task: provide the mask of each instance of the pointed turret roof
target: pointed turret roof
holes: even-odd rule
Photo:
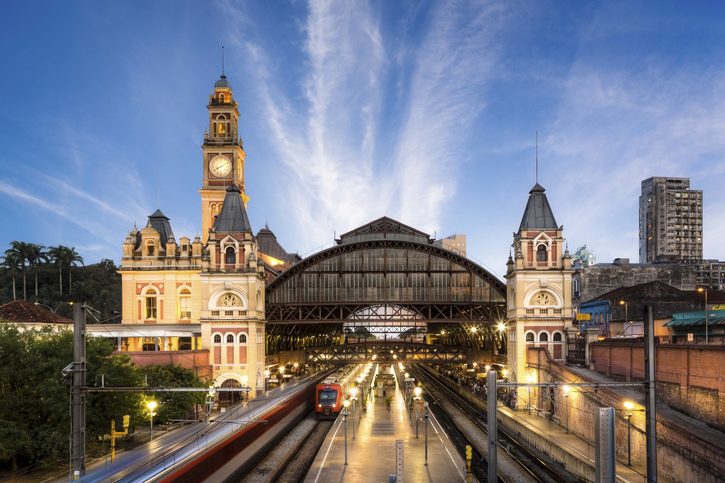
[[[251,226],[243,203],[241,197],[241,191],[237,185],[234,183],[227,188],[221,212],[217,217],[212,230],[218,233],[223,232],[252,232]]]
[[[168,218],[158,208],[155,212],[148,217],[148,224],[159,232],[160,236],[160,241],[162,245],[165,245],[169,239],[173,239],[175,238]]]
[[[519,231],[526,230],[533,230],[538,229],[542,230],[559,228],[557,224],[545,193],[545,189],[540,184],[536,183],[529,193],[530,195],[520,224]]]

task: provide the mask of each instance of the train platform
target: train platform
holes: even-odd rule
[[[396,385],[390,411],[387,410],[384,398],[378,397],[368,403],[367,414],[360,415],[359,404],[354,421],[352,414],[347,418],[347,453],[348,465],[343,464],[345,459],[343,417],[338,417],[320,449],[307,475],[305,482],[314,483],[343,482],[376,482],[387,483],[391,475],[396,475],[396,440],[403,440],[403,482],[444,482],[465,481],[465,463],[434,416],[430,413],[428,432],[428,466],[425,465],[425,425],[423,421],[418,422],[419,437],[416,439],[415,412],[409,413],[398,385]],[[355,439],[352,439],[352,424],[356,424]]]

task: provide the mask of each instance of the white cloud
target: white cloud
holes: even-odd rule
[[[252,70],[259,101],[272,134],[276,151],[291,172],[286,200],[293,211],[291,218],[306,247],[316,246],[329,240],[334,229],[339,233],[383,215],[398,217],[403,221],[432,231],[438,226],[442,208],[455,192],[457,168],[466,158],[463,147],[475,118],[485,105],[484,90],[499,49],[493,38],[501,30],[505,14],[500,7],[487,3],[448,3],[434,6],[421,46],[391,45],[396,39],[384,37],[380,20],[369,4],[360,2],[311,2],[302,31],[305,37],[302,54],[307,59],[306,70],[297,88],[303,92],[303,103],[286,92],[290,90],[274,73],[274,66],[264,45],[248,39],[251,24],[240,7],[227,5],[226,12],[235,16],[235,24],[245,28],[234,33]],[[383,99],[388,103],[404,106],[401,126],[393,133],[384,132]],[[399,52],[411,52],[412,73],[396,76],[390,69],[408,69]],[[408,88],[391,85],[392,79],[409,78]],[[392,138],[388,146],[380,140]]]
[[[638,259],[638,201],[640,181],[651,176],[682,176],[691,178],[691,188],[705,190],[705,255],[724,257],[717,236],[723,217],[707,206],[723,206],[725,195],[720,188],[725,167],[725,101],[720,94],[725,83],[725,76],[702,69],[693,68],[674,71],[658,64],[656,58],[640,65],[606,69],[584,56],[572,68],[570,78],[563,87],[563,100],[544,144],[545,157],[557,164],[547,174],[549,192],[560,199],[561,213],[557,213],[558,222],[567,224],[567,237],[592,248],[602,263],[620,255]]]

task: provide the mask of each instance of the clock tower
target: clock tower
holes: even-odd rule
[[[242,199],[246,205],[247,198],[245,194],[244,169],[245,153],[243,149],[242,141],[238,133],[238,121],[239,115],[238,106],[233,97],[231,86],[223,72],[220,77],[215,83],[213,92],[210,96],[208,105],[209,121],[208,131],[204,134],[204,142],[202,146],[203,160],[203,182],[200,190],[202,207],[202,242],[206,243],[215,218],[221,211],[226,191],[230,185],[235,184],[240,190]]]
[[[527,347],[540,347],[547,350],[553,359],[563,361],[566,356],[566,337],[573,331],[572,320],[571,284],[572,280],[572,261],[565,243],[562,226],[558,226],[542,186],[536,183],[529,193],[529,198],[518,230],[513,237],[513,256],[509,257],[507,264],[507,357],[512,380],[520,382],[530,382],[539,376],[532,370],[527,368]],[[529,393],[523,388],[518,388],[517,404],[525,404]]]

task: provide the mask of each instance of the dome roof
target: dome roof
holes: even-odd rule
[[[226,77],[223,73],[218,80],[215,83],[214,87],[217,88],[231,88],[231,86]]]

